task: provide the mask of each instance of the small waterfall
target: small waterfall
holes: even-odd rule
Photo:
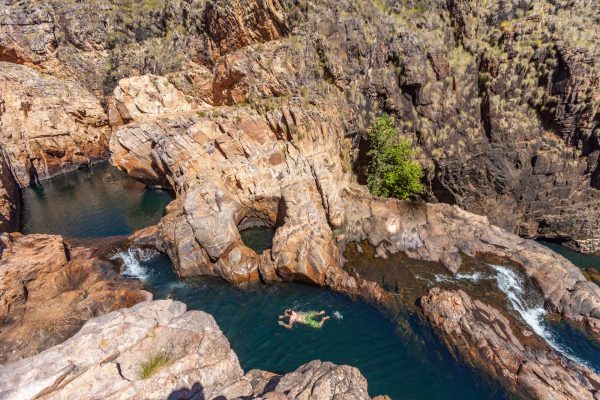
[[[541,303],[531,305],[532,301],[527,301],[523,279],[515,272],[507,267],[496,265],[490,265],[496,272],[496,279],[498,287],[507,297],[513,309],[517,311],[522,318],[536,334],[544,339],[548,345],[569,359],[580,364],[590,367],[587,363],[572,355],[570,349],[559,344],[544,324],[544,318],[546,311]]]
[[[121,274],[126,277],[144,280],[148,277],[148,272],[144,266],[142,266],[141,261],[147,261],[152,257],[153,253],[132,247],[125,251],[120,252],[114,255],[111,259],[121,259],[123,263]]]

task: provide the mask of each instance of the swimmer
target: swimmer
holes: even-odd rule
[[[291,329],[295,323],[303,324],[310,327],[319,329],[323,327],[324,322],[330,318],[329,316],[324,316],[326,311],[318,311],[320,312],[312,311],[303,312],[299,311],[294,311],[290,309],[286,309],[283,314],[279,316],[279,325],[284,327],[288,329]],[[282,320],[288,317],[288,324],[284,323]],[[320,317],[323,316],[318,322],[317,317]]]

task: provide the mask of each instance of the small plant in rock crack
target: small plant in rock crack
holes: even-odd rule
[[[171,351],[167,349],[162,349],[153,353],[146,361],[141,364],[140,377],[142,379],[148,379],[157,372],[164,367],[170,365],[174,360],[174,358]]]

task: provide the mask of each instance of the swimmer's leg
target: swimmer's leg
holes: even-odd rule
[[[318,322],[318,328],[322,328],[322,327],[326,320],[330,319],[330,317],[328,316],[324,317]]]

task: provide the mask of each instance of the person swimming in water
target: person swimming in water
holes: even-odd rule
[[[294,311],[290,309],[286,309],[283,314],[279,316],[279,325],[284,327],[288,329],[291,329],[295,323],[303,324],[310,327],[319,329],[323,327],[324,322],[330,318],[329,316],[324,316],[326,311],[309,311],[305,312],[299,311]],[[286,325],[282,320],[288,317],[288,322]],[[323,316],[319,321],[317,318]]]

